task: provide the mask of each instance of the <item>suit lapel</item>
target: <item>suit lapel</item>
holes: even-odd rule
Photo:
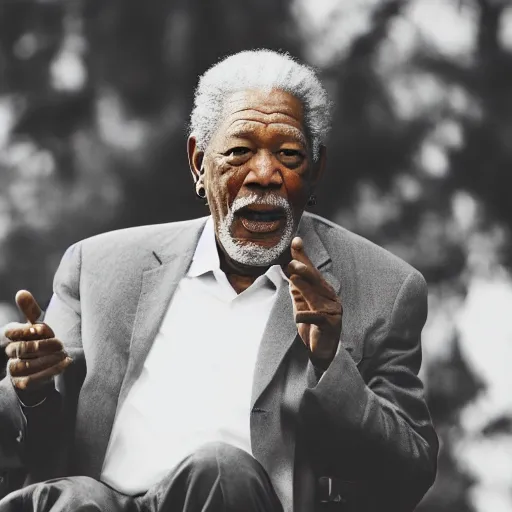
[[[293,306],[287,282],[283,281],[278,290],[278,294],[261,342],[255,369],[251,401],[251,411],[275,375],[298,334],[293,315]],[[331,259],[325,247],[314,228],[312,220],[308,215],[304,215],[299,226],[298,235],[303,238],[305,250],[315,267],[321,270],[324,277],[338,293],[340,288],[340,282],[331,272]]]
[[[256,402],[268,385],[277,371],[283,358],[295,339],[297,331],[293,316],[292,304],[289,294],[288,283],[283,281],[279,287],[276,301],[274,305],[261,342],[258,354],[254,375],[251,402],[251,410],[255,406]]]

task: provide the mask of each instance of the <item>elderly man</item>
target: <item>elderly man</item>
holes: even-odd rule
[[[285,55],[269,51],[250,51],[231,56],[207,70],[197,86],[187,151],[197,195],[209,203],[211,217],[183,222],[135,228],[104,234],[75,244],[67,251],[55,276],[54,293],[43,320],[39,308],[28,291],[19,293],[16,300],[29,322],[6,326],[4,343],[9,373],[0,383],[0,463],[6,496],[0,503],[0,512],[45,511],[255,512],[333,510],[411,512],[434,480],[438,445],[417,375],[421,362],[420,334],[427,314],[425,281],[419,272],[381,248],[318,216],[303,213],[324,170],[330,106],[325,91],[312,70]]]

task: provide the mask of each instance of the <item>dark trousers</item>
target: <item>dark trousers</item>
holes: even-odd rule
[[[252,457],[244,451],[224,443],[212,443],[205,446],[184,460],[160,482],[143,495],[134,497],[124,495],[104,484],[89,477],[82,476],[56,479],[31,485],[10,494],[0,501],[0,512],[282,512],[282,506],[263,467]]]

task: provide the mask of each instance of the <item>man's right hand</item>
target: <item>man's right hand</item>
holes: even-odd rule
[[[16,302],[19,308],[28,320],[26,324],[14,323],[8,324],[3,329],[7,344],[0,348],[5,350],[8,360],[8,368],[11,380],[23,402],[32,402],[32,398],[40,395],[42,390],[48,386],[54,376],[61,373],[71,364],[72,360],[66,353],[61,342],[56,338],[52,329],[46,324],[37,322],[41,314],[41,310],[31,293],[23,290],[17,293]]]

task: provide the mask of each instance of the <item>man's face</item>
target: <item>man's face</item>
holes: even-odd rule
[[[203,163],[205,171],[204,182],[218,240],[227,256],[238,263],[255,266],[267,266],[275,263],[291,242],[302,214],[320,166],[313,168],[304,125],[302,103],[288,92],[277,90],[267,91],[247,90],[230,95],[226,101],[223,118],[204,155]]]

